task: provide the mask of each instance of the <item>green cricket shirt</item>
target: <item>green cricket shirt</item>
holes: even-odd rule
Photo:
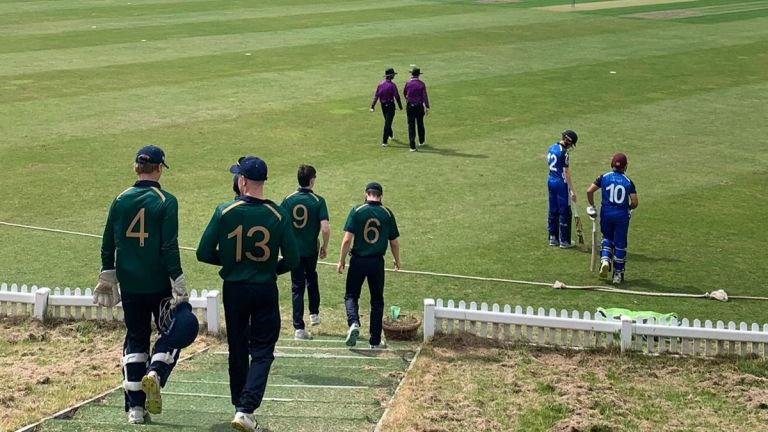
[[[281,205],[291,216],[293,232],[296,238],[300,256],[305,257],[314,256],[318,256],[318,237],[320,230],[320,223],[324,220],[329,220],[328,212],[326,202],[324,198],[316,194],[309,188],[300,187],[298,190],[284,199]]]
[[[241,195],[237,199],[218,205],[197,247],[197,260],[222,267],[219,273],[223,280],[230,282],[275,283],[278,274],[284,273],[299,265],[299,256],[289,214],[274,202]]]
[[[345,231],[354,234],[354,239],[351,254],[359,256],[383,256],[386,252],[389,241],[399,238],[399,233],[394,214],[387,208],[377,201],[365,201],[367,202],[352,209],[349,214],[344,227]]]
[[[103,270],[116,269],[116,274],[123,293],[128,294],[156,293],[170,290],[170,279],[175,279],[182,274],[178,243],[178,203],[176,197],[161,188],[159,183],[151,181],[137,181],[133,186],[116,197],[110,208],[102,240],[101,256]]]

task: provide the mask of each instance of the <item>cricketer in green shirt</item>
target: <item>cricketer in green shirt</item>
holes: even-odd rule
[[[158,182],[149,180],[139,180],[134,185],[117,196],[111,206],[104,231],[101,250],[102,270],[116,269],[116,276],[123,294],[147,294],[168,291],[171,286],[171,279],[175,280],[182,275],[178,243],[178,203],[176,197],[167,191],[163,190]]]
[[[350,211],[345,224],[344,231],[354,234],[354,239],[350,254],[357,256],[382,256],[386,253],[389,241],[399,238],[399,233],[394,214],[379,201],[367,200],[364,204],[355,207]]]
[[[313,192],[311,188],[307,187],[299,187],[298,190],[284,199],[281,205],[292,217],[292,225],[299,251],[300,257],[314,256],[318,256],[318,237],[321,227],[321,221],[329,221],[328,211],[325,199]]]
[[[225,282],[274,283],[278,274],[282,274],[299,264],[299,255],[291,224],[290,214],[272,201],[248,196],[239,196],[234,200],[218,205],[200,241],[197,251],[197,260],[210,264],[223,266],[218,273]],[[282,259],[278,258],[282,252]]]

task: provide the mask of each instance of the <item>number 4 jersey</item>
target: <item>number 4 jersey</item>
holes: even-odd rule
[[[247,196],[241,196],[232,201],[221,204],[217,207],[200,241],[197,251],[197,259],[202,262],[223,266],[219,273],[223,280],[230,282],[274,283],[278,275],[288,271],[299,264],[298,250],[291,224],[292,220],[287,211],[269,200],[263,200]]]
[[[136,294],[170,291],[170,278],[174,279],[182,274],[178,244],[178,203],[176,198],[168,192],[161,189],[159,183],[151,181],[138,181],[133,186],[117,196],[111,205],[102,241],[102,270],[115,269],[123,293]]]
[[[383,256],[386,252],[389,241],[399,238],[399,233],[394,215],[390,210],[377,201],[367,201],[366,203],[353,208],[350,212],[345,224],[344,230],[355,235],[354,242],[351,251],[351,255],[362,256]]]
[[[621,211],[628,212],[630,208],[630,200],[629,196],[636,193],[635,183],[622,173],[613,171],[604,174],[596,178],[594,184],[602,189],[601,211],[612,211],[610,212]]]

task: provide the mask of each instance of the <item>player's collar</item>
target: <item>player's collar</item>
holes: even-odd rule
[[[381,206],[382,205],[381,201],[378,201],[366,200],[366,204],[371,205],[377,206]]]
[[[297,191],[300,192],[308,193],[312,193],[314,191],[309,187],[300,187],[302,186],[298,187]]]
[[[159,189],[161,188],[161,186],[159,182],[157,182],[149,180],[139,180],[135,182],[134,187],[155,187]]]
[[[271,201],[265,199],[261,199],[245,195],[241,195],[235,198],[238,200],[244,201],[251,204],[257,204],[270,203]]]

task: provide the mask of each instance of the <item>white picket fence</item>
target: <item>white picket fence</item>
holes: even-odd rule
[[[93,304],[92,289],[51,288],[3,283],[0,286],[0,317],[31,317],[43,321],[49,317],[71,319],[102,320],[123,320],[122,304],[118,304],[115,308],[107,308],[99,306]],[[203,290],[199,293],[195,290],[191,290],[189,300],[194,312],[200,321],[206,324],[208,332],[217,334],[220,330],[220,296],[217,290]]]
[[[630,350],[648,353],[666,353],[699,356],[734,355],[743,356],[759,356],[768,359],[768,324],[729,323],[683,319],[665,324],[656,324],[652,318],[644,323],[636,323],[627,317],[617,320],[595,316],[587,312],[549,310],[506,306],[481,304],[460,302],[424,299],[424,339],[427,343],[436,333],[451,334],[465,332],[481,337],[490,338],[509,342],[575,348],[609,348],[618,345],[623,353]]]

